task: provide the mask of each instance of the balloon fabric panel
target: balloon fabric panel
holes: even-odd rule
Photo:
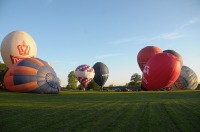
[[[33,90],[38,87],[37,82],[29,82],[29,83],[18,85],[16,85],[10,86],[9,90],[17,92],[29,92]]]
[[[47,73],[52,72],[54,74],[56,73],[54,72],[53,72],[54,71],[50,68],[46,66],[42,66],[44,67],[40,67],[39,70],[40,72],[37,73],[37,76],[40,77],[41,77],[45,78]],[[40,78],[38,78],[38,79],[39,79]]]
[[[15,75],[13,79],[14,85],[18,85],[25,84],[25,83],[37,81],[37,78],[35,76],[25,75]]]
[[[41,64],[52,68],[49,64],[50,63],[46,63],[48,62],[42,60],[38,58],[36,59],[40,60],[38,61],[44,64]]]
[[[180,80],[182,87],[182,89],[187,89],[189,85],[189,81],[186,80],[188,79],[184,78],[186,77],[180,76],[180,79],[177,80]]]
[[[36,75],[38,70],[30,67],[22,66],[15,66],[13,69],[13,70],[12,74],[19,75]]]
[[[14,85],[13,78],[13,76],[10,76],[10,72],[8,71],[4,77],[4,83],[8,85],[7,86],[6,88],[9,88],[9,87]],[[9,89],[9,90],[10,90],[11,89]]]
[[[33,68],[38,69],[41,65],[36,64],[38,63],[31,62],[33,61],[29,59],[25,59],[27,60],[21,61],[19,62],[18,66],[24,66]]]

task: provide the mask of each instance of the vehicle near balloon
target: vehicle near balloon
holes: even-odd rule
[[[197,88],[198,84],[198,79],[196,73],[190,68],[186,66],[182,66],[180,75],[178,79],[170,86],[169,87],[168,89],[173,90],[193,90]]]
[[[162,51],[168,53],[172,54],[178,58],[181,63],[182,66],[183,64],[183,60],[180,54],[177,52],[173,50],[167,49],[169,50],[166,50]]]
[[[36,57],[37,52],[37,48],[34,40],[29,34],[23,31],[14,31],[6,35],[6,36],[3,40],[1,44],[1,52],[2,58],[4,62],[8,68],[13,64],[19,61],[20,60],[27,58]]]
[[[103,63],[101,62],[97,62],[93,67],[95,72],[94,81],[100,86],[101,86],[102,89],[107,80],[109,76],[109,70],[107,66]]]
[[[84,88],[84,91],[85,89],[90,82],[91,82],[95,75],[95,71],[94,71],[93,67],[89,66],[90,65],[82,64],[84,65],[79,65],[75,70],[75,74],[77,78],[80,83]]]
[[[180,74],[181,68],[181,64],[177,57],[169,53],[161,53],[154,55],[147,63],[143,71],[142,80],[142,86],[147,90],[155,90],[169,86],[175,82],[178,78]]]
[[[5,88],[8,90],[15,92],[26,92],[35,93],[54,94],[58,94],[60,91],[60,84],[56,74],[52,67],[45,61],[42,60],[37,58],[26,58],[12,65],[7,72],[4,78]]]
[[[162,50],[159,48],[155,46],[149,46],[145,47],[139,51],[138,55],[137,56],[137,61],[139,66],[141,70],[142,72],[144,68],[149,59],[155,55],[159,53],[162,53]]]

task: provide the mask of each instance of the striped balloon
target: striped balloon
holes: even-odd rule
[[[83,87],[87,87],[87,86],[91,81],[94,77],[95,73],[93,68],[91,66],[87,65],[81,65],[77,67],[75,71],[75,74],[78,80],[83,86]]]
[[[168,89],[173,90],[193,90],[197,88],[198,84],[198,78],[195,72],[190,68],[186,66],[182,66],[181,71],[179,78],[175,81],[175,83],[171,85]]]
[[[28,59],[24,59],[17,63],[11,66],[7,72],[4,78],[4,81],[6,89],[16,92],[22,92],[41,93],[45,93],[58,94],[60,90],[60,87],[58,79],[56,74],[52,67],[45,61],[42,60],[37,58],[26,58]]]

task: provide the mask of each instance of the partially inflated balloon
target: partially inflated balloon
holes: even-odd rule
[[[3,60],[7,67],[9,67],[13,64],[25,58],[37,57],[36,56],[37,52],[37,48],[35,42],[31,36],[27,33],[23,31],[16,31],[9,33],[3,40],[1,46],[1,53]]]
[[[165,50],[162,52],[170,53],[177,57],[181,63],[182,66],[183,62],[182,58],[180,54],[173,50]]]
[[[142,72],[148,60],[155,55],[159,53],[162,53],[162,50],[160,48],[153,46],[148,46],[140,50],[137,56],[137,61],[139,66],[141,70]]]
[[[182,66],[181,72],[179,77],[174,84],[172,84],[169,88],[172,90],[192,90],[197,88],[198,84],[198,80],[197,76],[193,70],[186,66]]]
[[[83,87],[87,87],[87,85],[91,82],[95,75],[94,69],[90,66],[88,65],[81,65],[77,67],[75,71],[75,74],[78,80],[81,84]]]
[[[156,90],[160,88],[165,88],[163,87],[169,86],[175,82],[178,78],[180,74],[181,68],[181,64],[177,57],[174,56],[174,55],[167,53],[161,53],[157,54],[150,59],[145,66],[144,71],[143,69],[142,86],[148,90]]]
[[[109,72],[108,68],[105,64],[101,62],[97,62],[93,67],[95,71],[95,75],[94,80],[99,86],[103,87],[107,80],[109,76]]]
[[[42,93],[46,93],[55,94],[59,93],[60,89],[60,87],[58,79],[56,74],[52,67],[46,62],[37,58],[26,58],[12,65],[7,72],[4,78],[4,81],[6,89],[16,92],[23,92]]]

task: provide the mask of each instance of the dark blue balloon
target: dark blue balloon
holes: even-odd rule
[[[180,54],[177,52],[173,50],[164,50],[163,52],[169,53],[172,54],[178,58],[181,63],[182,66],[183,64],[183,60]]]
[[[105,64],[101,62],[97,62],[93,67],[95,71],[95,75],[94,80],[99,86],[103,87],[107,80],[109,76],[109,72],[108,68]]]

